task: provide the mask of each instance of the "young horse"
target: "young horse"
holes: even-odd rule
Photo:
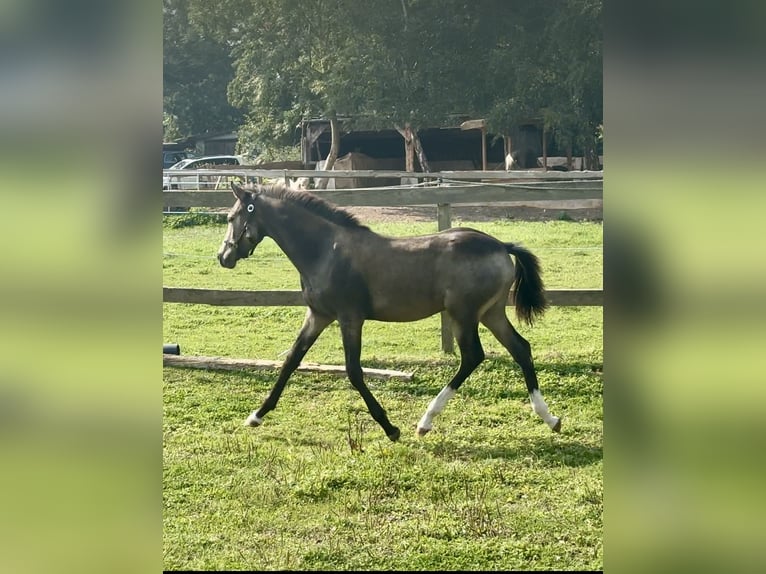
[[[308,308],[303,325],[281,368],[277,381],[262,405],[248,417],[244,424],[258,427],[267,413],[275,408],[288,379],[322,331],[336,319],[340,325],[347,375],[364,400],[370,413],[393,442],[401,435],[363,381],[360,362],[362,327],[366,320],[398,322],[416,321],[445,310],[452,319],[461,358],[459,369],[450,382],[433,399],[417,425],[417,435],[422,436],[432,429],[434,419],[445,407],[463,382],[485,358],[478,332],[479,321],[489,329],[521,367],[534,411],[557,433],[562,419],[551,415],[540,392],[528,342],[513,328],[504,311],[511,287],[514,291],[516,315],[529,324],[547,308],[537,257],[514,243],[504,243],[479,231],[458,227],[430,235],[400,238],[382,237],[359,223],[354,216],[307,192],[292,191],[279,184],[259,185],[246,189],[231,183],[237,201],[229,213],[227,232],[217,256],[222,267],[234,268],[238,260],[247,258],[266,235],[276,242],[300,273],[302,294]],[[515,267],[509,253],[517,259]]]

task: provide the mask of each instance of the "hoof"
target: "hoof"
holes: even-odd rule
[[[560,432],[561,428],[561,423],[562,419],[560,418],[559,417],[556,423],[552,428],[552,431],[558,433]]]
[[[416,430],[416,434],[418,437],[422,437],[426,435],[432,429],[428,428],[417,427]]]
[[[400,436],[400,429],[397,427],[393,427],[393,431],[392,433],[387,435],[389,439],[393,442],[395,442],[399,440]]]
[[[261,425],[262,419],[258,418],[254,412],[244,421],[243,426],[250,427],[257,427]]]

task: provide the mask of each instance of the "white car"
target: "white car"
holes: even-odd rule
[[[163,190],[174,189],[195,190],[199,189],[210,190],[229,185],[225,175],[204,174],[196,173],[192,175],[185,175],[168,173],[183,170],[203,170],[207,169],[214,170],[222,166],[244,165],[243,156],[233,155],[220,155],[183,159],[163,172]]]
[[[194,158],[197,156],[194,153],[186,150],[163,150],[163,169],[168,169],[173,165],[185,159]]]

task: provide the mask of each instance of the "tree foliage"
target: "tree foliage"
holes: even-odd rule
[[[486,118],[490,132],[506,133],[521,120],[543,117],[550,132],[561,142],[582,146],[591,141],[602,119],[601,42],[601,0],[351,0],[220,0],[213,11],[204,0],[174,0],[188,6],[188,18],[216,50],[226,48],[233,64],[233,74],[228,86],[229,103],[245,112],[245,130],[249,137],[262,142],[288,144],[293,141],[296,126],[302,118],[336,116],[347,119],[345,127],[376,128],[410,123],[414,127],[455,125],[461,118]]]
[[[489,125],[498,133],[508,133],[512,126],[530,118],[542,118],[547,129],[561,145],[572,144],[584,150],[594,145],[596,133],[603,119],[602,44],[601,0],[537,0],[533,2],[514,0],[506,3],[507,8],[502,18],[495,22],[498,32],[489,53],[487,68],[491,70],[485,110]]]
[[[163,74],[163,103],[166,137],[175,139],[195,134],[219,132],[236,129],[242,121],[242,114],[228,102],[227,87],[234,76],[230,51],[228,45],[207,34],[205,29],[195,17],[201,14],[190,11],[190,2],[186,0],[163,0],[164,27]]]

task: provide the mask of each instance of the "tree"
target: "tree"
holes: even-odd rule
[[[229,46],[206,34],[190,8],[190,0],[163,0],[163,32],[164,40],[163,63],[164,80],[163,87],[163,108],[166,115],[171,118],[178,137],[183,137],[203,133],[221,132],[234,129],[241,123],[242,114],[228,102],[227,87],[234,76]]]
[[[564,11],[556,15],[551,25],[551,37],[558,41],[558,52],[568,56],[561,67],[560,77],[562,86],[554,95],[551,107],[559,110],[560,120],[551,122],[554,129],[558,129],[571,144],[580,148],[585,156],[587,169],[598,169],[597,145],[602,135],[603,113],[603,68],[602,49],[603,37],[600,0],[568,0]]]
[[[589,156],[592,164],[598,128],[603,120],[602,43],[601,0],[542,0],[535,2],[511,2],[509,11],[511,18],[500,25],[496,43],[491,52],[488,67],[493,70],[492,90],[497,96],[487,112],[488,125],[498,133],[508,133],[512,126],[527,118],[541,117],[548,132],[565,148],[577,147]]]
[[[244,112],[246,121],[240,133],[262,143],[286,145],[294,144],[297,124],[304,118],[338,116],[346,128],[377,128],[409,125],[416,132],[419,127],[453,125],[465,118],[485,118],[491,132],[506,133],[522,119],[542,116],[550,132],[559,140],[584,145],[601,121],[601,0],[484,0],[480,3],[463,0],[219,0],[214,13],[203,0],[186,0],[188,19],[208,43],[228,51],[234,70],[228,89],[229,102]]]
[[[178,127],[178,118],[164,111],[163,114],[163,142],[169,142],[181,139],[183,137],[179,128]]]
[[[230,100],[247,112],[247,123],[252,127],[251,134],[265,140],[289,142],[296,126],[302,118],[335,115],[346,118],[345,127],[379,128],[410,123],[414,129],[422,125],[446,125],[455,121],[450,117],[465,104],[465,90],[481,85],[465,74],[476,73],[474,39],[470,32],[473,20],[470,4],[459,0],[444,0],[437,2],[350,0],[268,0],[264,1],[226,0],[225,5],[229,18],[221,20],[222,32],[229,28],[236,73],[229,90]]]

